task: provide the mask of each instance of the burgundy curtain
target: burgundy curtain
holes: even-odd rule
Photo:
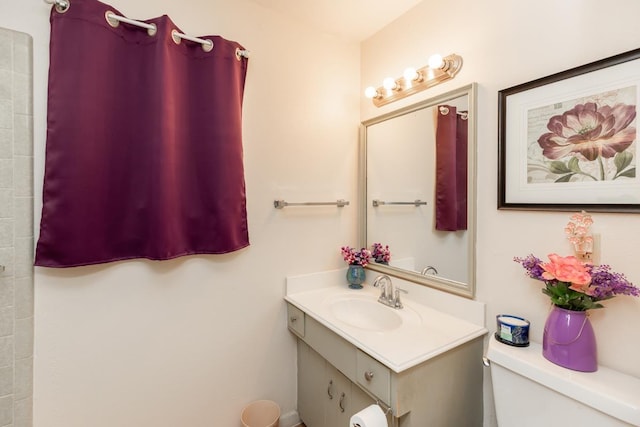
[[[436,138],[436,229],[444,231],[467,230],[467,126],[466,113],[458,114],[456,107],[445,105],[447,106],[438,106]]]
[[[73,0],[67,12],[61,13],[52,8],[46,154],[42,215],[35,265],[50,267],[69,267],[135,258],[161,260],[192,254],[216,254],[234,251],[249,245],[242,152],[241,115],[247,60],[235,54],[240,45],[217,36],[202,36],[214,42],[213,50],[205,52],[200,44],[184,40],[178,45],[172,40],[171,30],[183,33],[166,15],[145,21],[157,25],[157,34],[150,36],[145,29],[122,23],[115,28],[106,23],[106,11],[122,16],[117,10],[95,0]]]

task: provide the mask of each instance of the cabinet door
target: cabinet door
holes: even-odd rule
[[[351,410],[352,403],[351,400],[351,383],[348,378],[341,373],[334,367],[328,363],[326,365],[327,381],[332,384],[332,398],[327,403],[325,414],[325,427],[343,426],[347,426],[352,415]]]
[[[327,361],[326,370],[328,380],[334,385],[333,390],[334,398],[328,402],[325,414],[325,427],[348,426],[352,415],[374,403],[375,400],[330,364]]]
[[[325,427],[325,407],[330,393],[333,392],[326,380],[326,362],[321,356],[301,340],[297,340],[298,354],[298,411],[301,419],[307,427]]]
[[[372,404],[376,401],[329,363],[319,354],[301,340],[298,340],[298,414],[307,427],[340,427],[348,425],[352,415]]]

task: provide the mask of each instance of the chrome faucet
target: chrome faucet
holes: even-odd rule
[[[389,276],[385,275],[379,275],[374,281],[372,286],[381,288],[381,293],[377,301],[392,308],[398,309],[402,309],[403,305],[400,299],[400,292],[407,293],[407,291],[403,289],[399,288],[395,288]]]
[[[388,301],[393,294],[393,285],[391,280],[389,276],[385,275],[379,275],[374,281],[372,286],[381,288],[381,294],[379,298],[379,302],[383,302],[383,300]]]

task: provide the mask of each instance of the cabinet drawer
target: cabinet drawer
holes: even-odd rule
[[[305,318],[305,334],[304,341],[341,372],[353,382],[355,382],[356,370],[356,348],[351,344],[318,322],[310,316]]]
[[[287,316],[288,328],[293,332],[300,337],[305,337],[305,316],[304,312],[291,304],[287,304]]]
[[[391,373],[389,369],[371,357],[359,350],[358,349],[356,362],[357,376],[357,382],[363,387],[386,404],[390,406],[390,395]]]

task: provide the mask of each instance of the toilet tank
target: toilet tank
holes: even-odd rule
[[[499,427],[550,427],[567,425],[585,427],[595,427],[640,426],[640,379],[600,366],[597,372],[587,373],[570,370],[553,364],[543,357],[541,345],[531,342],[529,347],[513,347],[499,342],[491,335],[487,353],[490,364],[497,420]]]

